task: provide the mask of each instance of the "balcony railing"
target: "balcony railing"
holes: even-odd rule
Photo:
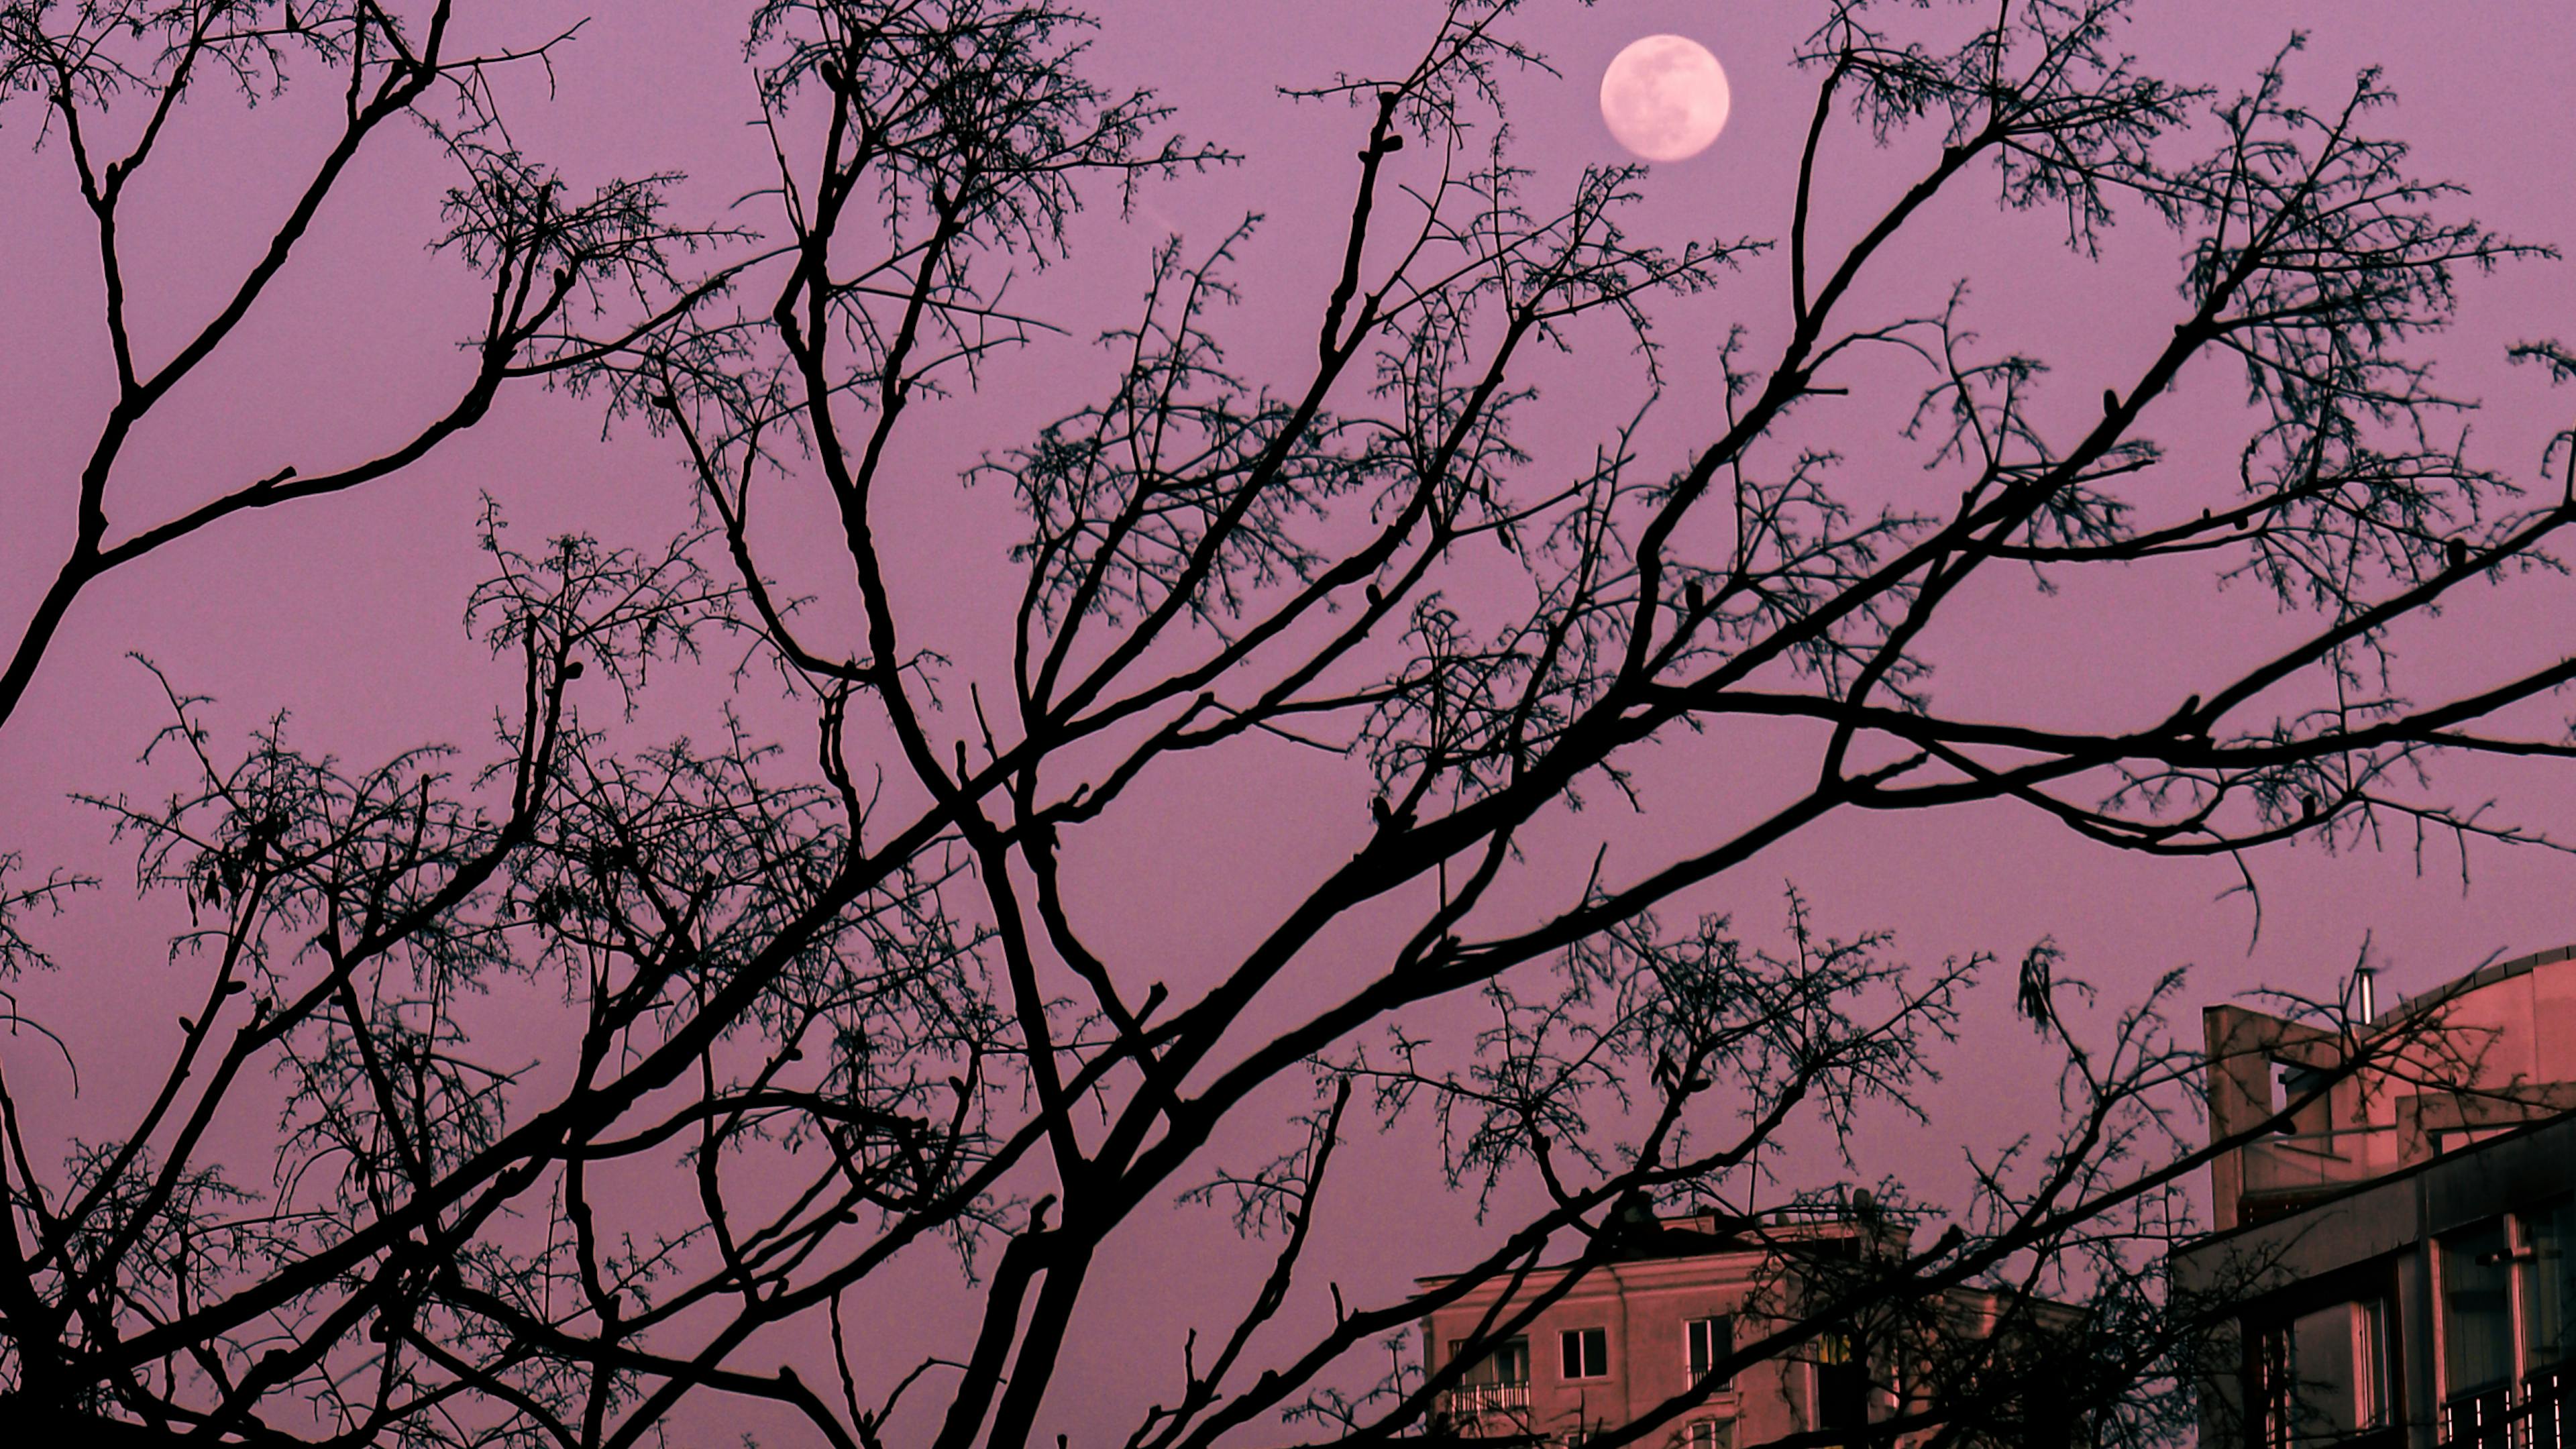
[[[1529,1386],[1525,1383],[1463,1385],[1449,1390],[1446,1396],[1447,1409],[1451,1419],[1462,1422],[1486,1418],[1507,1419],[1517,1423],[1526,1417],[1529,1406]]]
[[[2569,1372],[2563,1368],[2532,1374],[2518,1386],[2509,1384],[2481,1392],[2457,1396],[2442,1405],[2439,1442],[2443,1449],[2576,1449],[2576,1441],[2570,1438],[2568,1420]]]

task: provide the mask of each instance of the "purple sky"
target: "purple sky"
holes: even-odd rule
[[[162,904],[130,908],[131,862],[68,789],[159,794],[176,781],[134,760],[160,716],[136,649],[219,702],[210,719],[233,736],[283,706],[304,743],[361,763],[425,739],[479,746],[512,684],[457,624],[483,562],[472,537],[480,490],[500,499],[522,546],[567,528],[650,544],[686,520],[684,484],[667,449],[634,429],[604,440],[591,402],[524,391],[399,481],[219,527],[89,592],[0,741],[0,848],[102,874],[112,885],[46,933],[65,969],[20,986],[21,1001],[81,1054],[83,1095],[24,1038],[0,1041],[42,1134],[108,1132],[147,1084],[116,1069],[129,1047],[155,1062],[175,1043]],[[1146,247],[1171,228],[1205,244],[1247,210],[1268,215],[1238,272],[1246,297],[1221,330],[1246,372],[1295,377],[1335,255],[1359,118],[1337,106],[1291,105],[1271,87],[1407,63],[1424,19],[1392,0],[1104,0],[1097,74],[1162,89],[1187,134],[1247,152],[1244,166],[1148,188],[1130,223],[1100,207],[1079,224],[1074,260],[1013,294],[1070,332],[997,362],[983,392],[915,435],[887,503],[897,591],[921,641],[990,678],[1011,614],[1008,494],[955,486],[958,469],[1098,391],[1106,374],[1088,335],[1123,318],[1144,283]],[[2114,1003],[2177,963],[2196,966],[2189,1005],[2261,984],[2327,993],[2370,935],[2403,993],[2487,958],[2576,940],[2576,861],[2538,851],[2475,850],[2466,896],[2448,842],[2333,858],[2306,844],[2259,857],[2266,912],[2259,945],[2228,864],[2144,861],[2089,847],[2026,811],[2001,806],[1892,819],[1838,816],[1677,909],[1726,909],[1762,940],[1794,879],[1832,932],[1889,927],[1912,958],[2020,949],[2050,933]],[[397,133],[322,218],[285,285],[131,448],[107,507],[119,531],[281,465],[345,462],[443,405],[476,304],[456,265],[425,253],[442,175],[421,138]],[[2297,26],[2313,30],[2295,90],[2330,107],[2362,65],[2381,64],[2404,103],[2379,125],[2415,142],[2425,171],[2467,183],[2479,218],[2530,241],[2576,241],[2576,33],[2557,0],[2458,7],[2403,0],[2152,0],[2125,40],[2152,68],[2233,89]],[[1140,979],[1192,980],[1253,938],[1365,829],[1366,778],[1348,766],[1281,746],[1165,774],[1155,806],[1082,841],[1075,906]],[[1535,4],[1529,24],[1565,75],[1514,81],[1515,128],[1541,197],[1615,151],[1593,108],[1601,65],[1639,34],[1678,31],[1716,51],[1735,87],[1731,125],[1710,152],[1654,173],[1633,227],[1649,240],[1781,233],[1812,82],[1784,64],[1814,7],[1777,1],[1609,0],[1592,8]],[[2043,599],[1999,572],[1939,639],[1938,695],[1955,712],[2119,725],[2158,717],[2218,668],[2281,636],[2268,598],[2141,570]],[[69,488],[110,392],[87,225],[56,146],[34,154],[21,108],[0,164],[0,619],[13,633],[71,533]],[[558,100],[521,96],[519,138],[584,181],[653,169],[689,170],[680,211],[713,215],[763,174],[731,5],[623,0],[562,56]],[[1916,270],[1883,278],[1865,308],[1923,310],[1966,274],[1985,336],[2056,364],[2056,406],[2081,410],[2174,316],[2175,236],[2141,221],[2113,232],[2099,267],[2070,258],[2044,216],[2003,217],[1969,191],[1925,221]],[[263,240],[331,99],[314,89],[258,111],[195,105],[128,224],[142,350],[156,355]],[[1096,1443],[1176,1379],[1179,1335],[1203,1291],[1229,1303],[1260,1269],[1213,1215],[1189,1216],[1119,1242],[1041,1429]],[[1314,1274],[1374,1302],[1479,1244],[1466,1202],[1437,1194],[1418,1133],[1360,1143],[1327,1199]],[[2545,261],[2470,282],[2441,378],[2488,405],[2475,421],[2476,458],[2525,480],[2576,398],[2501,362],[2508,341],[2576,331],[2566,266]],[[1884,1122],[1864,1133],[1862,1171],[1951,1184],[1958,1150],[2045,1125],[2052,1100],[2002,991],[1979,994],[1925,1133]],[[1781,741],[1738,735],[1664,750],[1648,762],[1645,814],[1600,801],[1555,838],[1572,861],[1606,838],[1614,872],[1643,869],[1775,795]],[[2564,653],[2576,602],[2567,581],[2525,578],[2402,640],[2415,692],[2429,696]],[[1672,387],[1642,446],[1658,472],[1711,432],[1712,350],[1731,321],[1775,337],[1786,313],[1769,263],[1665,319]],[[1638,369],[1609,349],[1541,377],[1538,468],[1570,472],[1634,403]],[[1848,129],[1830,141],[1819,214],[1828,244],[1880,209],[1936,140],[1876,153]],[[1891,362],[1856,378],[1849,483],[1858,497],[1901,499],[1923,476],[1885,441],[1886,402],[1919,384]],[[2483,765],[2437,783],[2545,826],[2576,802],[2563,770]],[[634,738],[712,730],[723,678],[711,668],[656,695]],[[2202,363],[2147,433],[2196,459],[2191,416],[2223,416],[2234,380]],[[463,6],[491,40],[525,38],[578,4]],[[768,541],[781,568],[830,569],[832,540],[801,548],[791,514]],[[2205,490],[2175,474],[2175,515],[2221,496],[2225,453]],[[793,728],[757,683],[743,706],[757,723]],[[918,1334],[899,1324],[877,1366],[905,1362]],[[1823,1157],[1792,1168],[1809,1182],[1848,1175]],[[928,1331],[954,1330],[933,1294]]]

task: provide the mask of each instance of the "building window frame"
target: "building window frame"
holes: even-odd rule
[[[2569,1197],[2563,1192],[2460,1226],[2431,1239],[2436,1352],[2434,1365],[2439,1411],[2438,1435],[2443,1443],[2473,1444],[2516,1432],[2518,1420],[2532,1420],[2518,1431],[2536,1435],[2543,1420],[2552,1434],[2563,1434],[2570,1366],[2576,1355],[2565,1341],[2550,1355],[2537,1342],[2534,1295],[2542,1290],[2541,1274],[2559,1274],[2551,1292],[2566,1295],[2569,1284],[2562,1264],[2572,1223]],[[2506,1371],[2503,1381],[2467,1388],[2453,1381],[2454,1336],[2458,1331],[2451,1310],[2453,1244],[2500,1225],[2502,1249],[2477,1257],[2476,1267],[2504,1266]],[[2564,1323],[2569,1311],[2561,1304],[2561,1340],[2572,1337]]]
[[[1677,1449],[1733,1449],[1733,1420],[1724,1417],[1704,1416],[1686,1421],[1676,1439]]]
[[[2389,1259],[2326,1275],[2266,1304],[2244,1321],[2247,1442],[2265,1449],[2297,1449],[2329,1443],[2379,1444],[2385,1436],[2403,1433],[2404,1357],[2397,1312],[2396,1261]],[[2349,1337],[2344,1365],[2354,1401],[2349,1410],[2354,1424],[2331,1429],[2340,1439],[2303,1435],[2297,1419],[2299,1386],[2290,1379],[2295,1370],[2294,1328],[2341,1307]]]
[[[1699,1387],[1717,1362],[1733,1352],[1735,1314],[1719,1313],[1686,1319],[1684,1324],[1685,1380],[1692,1388]],[[1715,1385],[1714,1393],[1730,1396],[1736,1387],[1730,1374]]]
[[[1849,1327],[1824,1331],[1813,1340],[1807,1358],[1809,1416],[1818,1431],[1864,1430],[1871,1421],[1875,1388],[1870,1379],[1871,1344],[1859,1333]]]
[[[1527,1336],[1515,1334],[1489,1341],[1476,1361],[1461,1373],[1459,1380],[1462,1384],[1526,1388],[1530,1380],[1530,1359]],[[1448,1341],[1449,1358],[1452,1363],[1463,1356],[1471,1339],[1453,1338]]]
[[[1559,1333],[1559,1362],[1561,1378],[1570,1382],[1599,1380],[1610,1377],[1606,1324],[1563,1328]]]
[[[1512,1422],[1527,1418],[1532,1364],[1527,1335],[1513,1334],[1486,1343],[1483,1353],[1462,1369],[1443,1399],[1452,1416],[1473,1421],[1497,1418]],[[1464,1357],[1473,1339],[1453,1338],[1448,1341],[1449,1362],[1455,1364]]]
[[[2576,1271],[2567,1264],[2576,1234],[2576,1198],[2562,1193],[2531,1204],[2513,1213],[2514,1305],[2519,1373],[2526,1382],[2543,1374],[2563,1370],[2576,1363]],[[2543,1305],[2555,1310],[2555,1353],[2545,1353],[2541,1344]]]

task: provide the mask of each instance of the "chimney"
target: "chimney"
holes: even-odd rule
[[[2377,1011],[2375,985],[2376,968],[2361,964],[2354,969],[2354,998],[2360,1024],[2367,1025],[2376,1019]]]

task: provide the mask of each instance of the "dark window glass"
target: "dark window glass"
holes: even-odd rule
[[[1469,1387],[1497,1386],[1525,1386],[1529,1383],[1530,1357],[1526,1338],[1516,1336],[1498,1344],[1479,1362],[1462,1375],[1460,1382]],[[1452,1339],[1448,1347],[1453,1361],[1466,1347],[1466,1340]]]
[[[2355,1329],[2358,1427],[2371,1430],[2395,1423],[2395,1372],[2389,1332],[2390,1310],[2385,1300],[2371,1300],[2357,1304]]]
[[[1691,1320],[1686,1324],[1689,1382],[1695,1386],[1707,1378],[1714,1364],[1732,1350],[1732,1315],[1721,1315]],[[1731,1387],[1731,1375],[1719,1383],[1720,1388]]]
[[[2500,1219],[2442,1240],[2439,1245],[2444,1349],[2444,1396],[2456,1397],[2509,1383],[2514,1374],[2514,1349],[2509,1290],[2510,1265],[2504,1222]]]
[[[2386,1350],[2386,1312],[2383,1302],[2368,1300],[2330,1304],[2268,1331],[2261,1354],[2266,1403],[2267,1443],[2274,1445],[2319,1445],[2339,1442],[2355,1433],[2386,1426],[2391,1420],[2390,1376]]]
[[[1603,1377],[1608,1374],[1607,1361],[1606,1329],[1598,1327],[1563,1330],[1560,1335],[1561,1376],[1570,1379]]]
[[[2263,1449],[2275,1449],[2290,1443],[2293,1381],[2289,1365],[2289,1331],[2285,1325],[2263,1330],[2254,1337],[2255,1375],[2262,1418],[2260,1437],[2255,1442]]]
[[[1869,1380],[1866,1354],[1855,1340],[1846,1334],[1830,1333],[1819,1339],[1816,1369],[1817,1406],[1817,1428],[1829,1430],[1857,1428],[1867,1425]]]
[[[2576,1237],[2576,1203],[2565,1201],[2523,1216],[2524,1273],[2523,1314],[2528,1358],[2525,1373],[2534,1373],[2564,1363],[2576,1349],[2570,1317],[2576,1317],[2576,1258],[2570,1257],[2570,1239]]]

